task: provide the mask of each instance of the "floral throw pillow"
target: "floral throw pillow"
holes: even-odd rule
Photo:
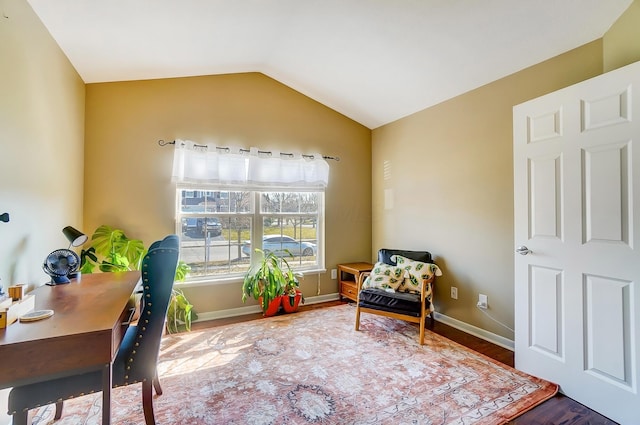
[[[374,266],[369,277],[368,276],[363,285],[363,289],[372,288],[376,288],[385,290],[391,292],[395,292],[404,280],[404,270],[402,267],[389,265],[384,263],[378,262]]]
[[[399,255],[394,255],[391,260],[396,261],[397,265],[405,271],[405,278],[397,290],[401,292],[420,293],[421,285],[423,280],[431,278],[434,274],[441,277],[442,273],[438,266],[432,263],[426,263],[413,260]],[[431,291],[431,285],[428,285],[427,291],[428,295]]]

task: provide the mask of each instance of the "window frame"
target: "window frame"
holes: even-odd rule
[[[222,222],[225,218],[234,217],[248,217],[250,221],[250,241],[259,241],[251,246],[251,254],[248,268],[250,269],[258,260],[255,251],[256,247],[262,249],[262,245],[264,233],[264,219],[268,217],[306,216],[316,217],[316,264],[301,267],[292,259],[285,257],[295,271],[304,275],[326,271],[325,264],[325,234],[324,230],[325,222],[325,191],[321,189],[316,189],[293,187],[248,187],[240,185],[203,185],[185,184],[176,184],[175,209],[175,230],[180,240],[180,247],[182,248],[183,239],[182,222],[183,218],[196,215],[205,219],[212,217],[219,218]],[[223,192],[242,191],[251,193],[249,212],[208,212],[186,213],[182,212],[181,191],[200,192]],[[262,212],[261,203],[261,197],[264,192],[269,193],[277,192],[294,193],[317,193],[318,210],[316,214],[300,212]],[[189,276],[181,283],[185,285],[214,284],[242,281],[246,271],[236,273],[212,274],[201,276]],[[180,260],[182,259],[182,250]]]

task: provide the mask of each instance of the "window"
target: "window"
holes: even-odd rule
[[[283,256],[296,271],[324,269],[323,241],[324,205],[324,190],[328,184],[329,166],[321,155],[286,154],[249,149],[223,148],[211,145],[201,145],[189,141],[175,140],[175,146],[172,179],[177,184],[176,209],[176,228],[181,237],[181,259],[191,266],[189,280],[204,279],[222,279],[242,276],[250,267],[257,248]]]
[[[220,279],[242,276],[249,268],[256,248],[282,256],[298,271],[323,269],[322,228],[324,211],[323,192],[295,191],[215,190],[202,190],[192,187],[180,187],[177,191],[177,213],[178,233],[181,239],[181,259],[191,266],[189,280]]]

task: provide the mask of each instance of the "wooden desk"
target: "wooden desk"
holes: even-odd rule
[[[112,380],[111,365],[126,330],[126,325],[135,310],[135,303],[132,295],[140,278],[140,272],[100,273],[83,275],[80,282],[74,281],[68,284],[53,286],[44,285],[31,292],[35,297],[36,309],[52,309],[54,316],[37,322],[23,323],[17,322],[0,331],[0,389],[97,370],[103,370],[103,425],[110,424],[110,407]]]

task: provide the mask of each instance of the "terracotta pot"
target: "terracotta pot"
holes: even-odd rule
[[[287,313],[292,313],[297,311],[302,297],[302,292],[296,289],[296,296],[284,295],[282,297],[282,304],[283,310]]]
[[[282,296],[279,296],[275,298],[269,303],[267,310],[262,313],[266,317],[275,316],[273,315],[277,314],[282,304]],[[262,297],[260,297],[258,301],[259,301],[260,306],[262,306]]]

